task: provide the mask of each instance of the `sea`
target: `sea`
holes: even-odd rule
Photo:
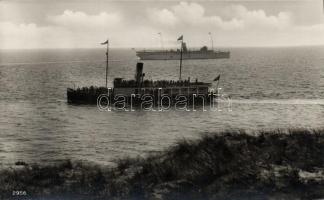
[[[197,140],[205,134],[216,134],[225,130],[245,130],[252,134],[260,130],[272,130],[294,128],[304,128],[315,129],[324,127],[324,46],[309,47],[233,48],[227,48],[231,53],[230,59],[205,60],[187,60],[183,61],[182,78],[201,81],[212,82],[220,74],[218,86],[230,103],[224,103],[217,109],[190,109],[183,111],[172,109],[163,112],[138,110],[132,111],[103,111],[98,109],[96,105],[72,105],[67,103],[66,89],[93,85],[98,86],[105,86],[105,49],[52,49],[30,50],[0,50],[0,158],[1,166],[13,165],[17,161],[49,164],[67,159],[91,162],[103,165],[112,165],[119,159],[127,157],[144,157],[151,153],[161,152],[183,140]],[[138,60],[133,49],[110,49],[108,86],[112,86],[112,80],[117,77],[128,79],[133,79]],[[144,61],[145,80],[177,80],[179,76],[179,61]]]

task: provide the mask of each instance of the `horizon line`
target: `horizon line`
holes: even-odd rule
[[[299,47],[318,47],[323,46],[324,48],[324,44],[309,44],[305,45],[266,45],[262,46],[257,45],[253,45],[231,46],[232,45],[226,46],[220,46],[213,49],[215,50],[225,48],[280,48]],[[63,49],[61,50],[68,49],[102,49],[107,47],[103,46],[101,47],[56,47],[36,48],[0,48],[0,50],[54,50]],[[141,49],[148,49],[161,50],[162,48],[160,47],[109,47],[109,49],[128,49],[132,50]],[[165,50],[174,49],[178,48],[173,46],[174,47],[164,47],[163,49]],[[196,48],[200,48],[203,46],[196,47],[194,46],[188,49]],[[211,49],[208,45],[207,47],[210,49]]]

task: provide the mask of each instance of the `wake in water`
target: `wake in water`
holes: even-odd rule
[[[271,104],[290,105],[324,105],[324,99],[268,99],[262,100],[254,99],[245,100],[247,99],[231,99],[231,103],[238,104]]]

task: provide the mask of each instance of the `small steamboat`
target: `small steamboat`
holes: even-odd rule
[[[121,78],[116,78],[114,79],[112,88],[102,87],[85,87],[76,89],[68,88],[67,91],[67,95],[68,103],[77,104],[97,104],[101,101],[107,100],[111,103],[117,104],[126,102],[127,104],[140,105],[144,103],[153,103],[154,105],[161,104],[166,104],[173,105],[178,103],[199,104],[210,102],[215,98],[215,93],[210,89],[211,83],[200,82],[199,80],[192,81],[188,78],[187,80],[180,80],[176,81],[170,80],[159,80],[155,81],[151,80],[144,80],[145,74],[143,71],[143,63],[139,62],[136,66],[136,72],[133,80],[125,80]]]

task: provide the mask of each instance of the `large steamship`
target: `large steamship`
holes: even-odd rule
[[[181,60],[194,59],[225,59],[230,57],[230,52],[228,51],[214,51],[213,40],[211,34],[212,33],[209,33],[211,37],[212,49],[212,50],[208,49],[207,45],[202,47],[198,50],[192,50],[188,49],[186,44],[183,40],[183,36],[179,36],[178,41],[181,41],[181,44],[180,49],[174,50],[175,49],[167,50],[146,50],[136,51],[136,55],[142,60],[178,60],[183,59]],[[161,43],[163,44],[162,39],[162,36],[161,39]]]
[[[191,59],[225,59],[230,57],[230,52],[228,51],[217,51],[211,50],[206,46],[204,46],[198,50],[189,50],[187,47],[185,42],[183,42],[182,51],[182,59],[186,60]],[[137,51],[136,54],[141,60],[179,60],[181,56],[181,50],[177,49],[177,50],[170,49],[172,50],[147,50]]]

